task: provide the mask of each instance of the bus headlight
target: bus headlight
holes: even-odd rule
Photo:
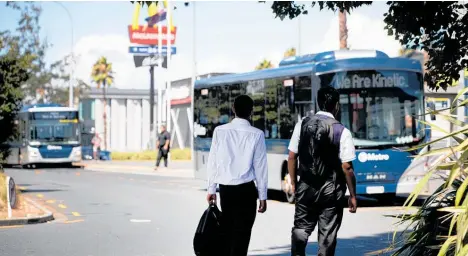
[[[32,147],[28,147],[28,155],[31,157],[36,157],[40,156],[40,153],[38,148]]]
[[[402,177],[401,181],[403,182],[412,183],[416,183],[420,181],[423,177],[424,176],[414,175],[410,175]]]

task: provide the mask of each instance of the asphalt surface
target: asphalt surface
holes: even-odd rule
[[[49,223],[5,228],[0,228],[0,255],[16,256],[29,255],[43,255],[52,256],[75,255],[162,256],[181,256],[194,255],[192,247],[193,236],[201,215],[206,208],[204,182],[186,178],[178,178],[103,172],[85,171],[81,169],[48,169],[31,170],[19,169],[7,169],[6,174],[12,176],[20,188],[25,189],[23,193],[51,208],[57,219]],[[345,210],[344,222],[339,234],[337,255],[363,255],[368,252],[386,248],[396,227],[392,226],[395,220],[382,215],[396,213],[395,209],[391,207],[358,208],[358,214],[350,214]],[[267,213],[257,215],[251,241],[249,255],[268,255],[281,256],[289,255],[290,238],[294,209],[293,205],[269,200]],[[316,231],[310,238],[308,250],[309,255],[316,255]]]

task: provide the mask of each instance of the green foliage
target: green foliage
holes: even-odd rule
[[[111,152],[111,159],[114,160],[130,160],[137,161],[152,160],[156,160],[157,155],[157,151],[144,151],[140,152]],[[170,155],[170,159],[173,160],[190,160],[191,156],[190,149],[171,149]]]
[[[394,241],[397,250],[393,255],[407,255],[411,256],[422,255],[446,255],[465,256],[468,245],[468,200],[466,196],[468,183],[467,175],[468,153],[468,141],[466,137],[468,127],[464,122],[454,119],[449,115],[442,114],[438,111],[432,111],[439,118],[450,121],[455,128],[453,132],[446,131],[430,123],[425,123],[435,129],[440,130],[446,134],[443,138],[434,140],[430,143],[421,145],[409,150],[413,150],[433,144],[442,139],[453,139],[457,144],[439,149],[434,149],[421,154],[417,157],[439,156],[405,202],[405,206],[411,207],[423,188],[436,174],[445,178],[445,183],[426,199],[421,207],[414,214],[399,216],[401,225],[407,225],[407,231],[400,237]],[[466,91],[462,90],[456,98],[453,105],[457,106],[456,102]],[[457,110],[453,107],[452,111]]]
[[[384,15],[385,28],[389,35],[393,35],[401,44],[410,49],[421,49],[427,52],[429,56],[426,66],[427,74],[424,79],[429,87],[437,90],[439,88],[445,89],[452,84],[453,80],[459,80],[459,71],[468,68],[468,60],[463,58],[468,54],[468,17],[467,12],[468,4],[460,2],[404,1],[388,1],[389,10]],[[282,20],[286,17],[293,19],[302,14],[308,14],[307,6],[314,7],[318,3],[320,10],[327,9],[334,11],[339,10],[349,12],[355,8],[373,3],[368,1],[333,1],[321,2],[311,1],[310,4],[298,4],[293,1],[273,1],[272,6],[273,13]]]
[[[265,59],[259,63],[255,68],[255,70],[260,70],[272,68],[274,67],[272,63],[271,62],[271,61]]]
[[[41,13],[40,7],[33,3],[6,2],[6,6],[15,11],[20,11],[20,18],[18,22],[18,26],[15,31],[6,30],[0,32],[0,47],[2,50],[0,53],[0,125],[1,129],[0,138],[0,160],[4,160],[8,155],[9,151],[5,143],[12,139],[16,134],[15,120],[17,113],[21,107],[23,96],[23,91],[21,87],[26,81],[38,73],[44,64],[41,58],[46,48],[46,44],[42,42],[38,36],[40,28],[39,23],[39,17]]]

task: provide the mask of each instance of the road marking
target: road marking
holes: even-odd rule
[[[40,174],[42,172],[40,171],[35,171],[35,174]]]
[[[24,226],[22,225],[14,225],[10,226],[4,226],[0,227],[0,229],[4,229],[19,228]]]
[[[150,220],[142,220],[134,219],[130,219],[130,222],[137,223],[147,223],[152,221]]]
[[[76,218],[77,217],[81,216],[80,213],[76,212],[72,212],[72,216],[73,214]]]
[[[80,176],[81,175],[79,171],[78,173],[77,171],[76,176]]]
[[[55,203],[55,200],[48,200],[45,202],[51,204]]]
[[[43,198],[43,195],[41,194],[37,194],[38,199],[39,198]]]
[[[26,187],[22,186],[19,186],[19,189],[24,191],[25,189],[26,191]]]
[[[81,219],[76,219],[78,220],[74,220],[68,221],[68,220],[61,223],[65,224],[69,224],[82,222],[85,220]]]
[[[64,209],[68,208],[67,207],[67,206],[63,204],[59,204],[58,207]]]

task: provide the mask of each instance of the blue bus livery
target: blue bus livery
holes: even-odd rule
[[[289,192],[290,186],[287,165],[287,149],[292,132],[297,121],[304,117],[317,111],[316,94],[319,88],[325,86],[334,86],[340,93],[340,101],[341,109],[338,118],[353,134],[357,158],[354,163],[357,180],[357,193],[361,195],[384,194],[395,195],[399,180],[412,161],[410,156],[418,153],[401,150],[430,140],[430,133],[426,127],[415,119],[424,113],[423,71],[420,61],[403,58],[391,58],[381,51],[350,50],[339,50],[290,58],[282,61],[277,68],[238,74],[223,75],[196,81],[194,96],[194,125],[195,129],[194,154],[196,163],[195,178],[206,179],[206,165],[211,142],[211,136],[216,126],[229,122],[233,117],[231,106],[236,96],[247,93],[254,101],[252,125],[264,131],[268,150],[269,188],[284,191],[289,202],[293,202],[294,196]]]
[[[80,125],[78,113],[76,109],[60,106],[62,105],[50,103],[51,104],[39,104],[24,106],[18,115],[18,135],[15,141],[10,143],[10,154],[7,160],[7,164],[28,166],[36,164],[47,163],[71,163],[81,161]]]

